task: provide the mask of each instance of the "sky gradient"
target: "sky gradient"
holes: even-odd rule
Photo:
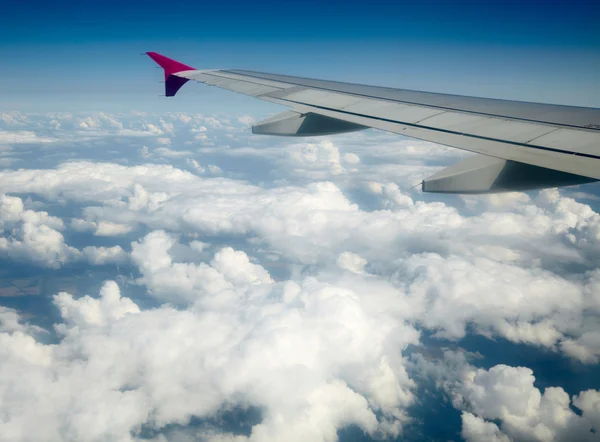
[[[596,28],[600,17],[600,8],[595,1],[491,1],[484,2],[466,1],[383,2],[374,1],[367,4],[356,2],[222,2],[205,5],[201,2],[183,2],[166,7],[165,2],[126,3],[116,2],[88,2],[28,3],[26,7],[15,2],[5,5],[0,20],[1,94],[3,110],[146,110],[227,111],[243,106],[252,110],[273,108],[250,99],[189,86],[176,100],[160,100],[160,72],[153,72],[154,64],[138,54],[153,50],[198,68],[241,68],[403,88],[530,101],[600,107],[600,34]]]

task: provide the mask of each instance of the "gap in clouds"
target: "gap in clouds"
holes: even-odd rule
[[[174,424],[169,424],[157,430],[149,426],[143,426],[137,436],[142,440],[154,440],[159,437],[165,437],[169,440],[177,440],[178,435],[189,435],[193,437],[195,430],[200,431],[213,428],[217,428],[233,435],[250,436],[251,432],[253,426],[260,423],[262,419],[262,414],[260,408],[251,406],[247,407],[234,406],[218,411],[212,418],[200,418],[192,416],[186,425]]]

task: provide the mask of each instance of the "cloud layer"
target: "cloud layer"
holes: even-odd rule
[[[399,438],[420,420],[415,414],[425,378],[434,380],[461,414],[462,437],[467,440],[588,440],[598,430],[598,386],[568,394],[560,385],[541,389],[531,368],[508,363],[482,367],[456,350],[434,359],[438,345],[459,345],[473,335],[520,345],[554,355],[586,371],[600,359],[600,217],[594,204],[593,187],[477,197],[433,197],[409,188],[425,176],[465,155],[457,150],[372,132],[313,139],[280,139],[248,136],[243,130],[254,119],[196,115],[91,115],[7,113],[0,115],[0,156],[23,168],[0,170],[0,251],[4,263],[25,266],[32,275],[45,269],[108,279],[99,290],[51,292],[53,308],[61,314],[50,338],[21,312],[3,307],[0,311],[0,433],[12,440],[255,440],[337,441],[339,430],[353,425],[372,438]],[[226,414],[259,414],[243,431],[223,424],[217,418]]]

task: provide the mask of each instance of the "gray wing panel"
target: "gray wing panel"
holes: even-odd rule
[[[519,119],[581,128],[600,129],[600,109],[539,103],[523,102],[445,94],[389,88],[312,79],[239,70],[226,71],[236,73],[251,78],[271,80],[309,88],[326,90],[362,96],[366,98],[382,99],[416,105],[420,105],[438,108],[442,110],[459,111],[513,119]]]
[[[560,146],[560,149],[554,147],[506,141],[506,139],[472,135],[467,133],[422,126],[417,123],[411,123],[360,114],[356,112],[349,113],[342,110],[327,109],[323,106],[318,107],[295,104],[295,110],[299,112],[313,112],[334,118],[341,119],[354,123],[423,140],[430,141],[498,158],[507,159],[597,179],[600,179],[600,134],[590,134],[589,138],[594,140],[591,145],[588,137],[588,132],[577,132],[577,137],[572,138],[568,145]],[[591,153],[578,153],[573,146],[581,146]],[[275,101],[281,104],[292,105],[284,99]],[[549,128],[549,135],[557,128]]]
[[[293,88],[293,85],[266,79],[256,79],[220,70],[212,70],[208,71],[198,70],[180,72],[175,75],[235,92],[260,98],[260,96],[266,94],[283,90],[287,88]]]
[[[234,70],[213,71],[184,71],[176,75],[291,107],[297,112],[304,113],[310,112],[361,125],[438,143],[498,158],[516,161],[600,180],[600,109],[528,103],[401,90]]]

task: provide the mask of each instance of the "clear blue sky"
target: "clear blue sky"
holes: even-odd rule
[[[138,55],[146,51],[157,51],[198,68],[245,68],[380,85],[463,94],[600,107],[600,6],[596,0],[554,1],[404,1],[335,2],[301,1],[289,2],[164,2],[84,1],[33,2],[10,2],[4,5],[0,19],[0,109],[34,111],[120,110],[253,112],[270,108],[252,99],[196,85],[189,85],[174,99],[159,98],[161,75],[149,58]]]

